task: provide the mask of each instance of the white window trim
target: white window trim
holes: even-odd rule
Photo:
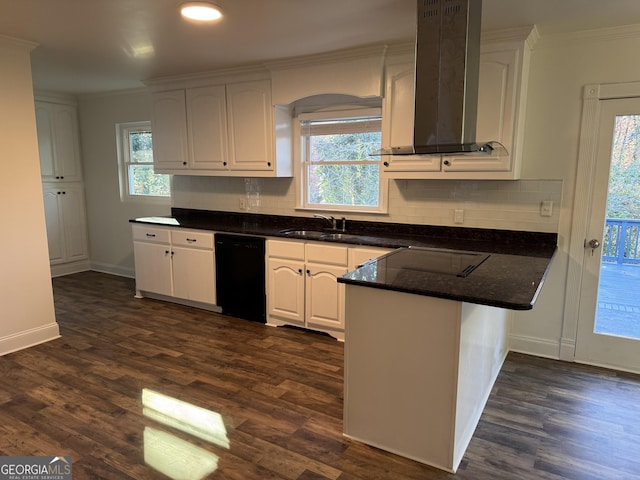
[[[161,196],[131,195],[129,192],[129,175],[128,166],[129,162],[127,160],[129,156],[129,133],[139,131],[151,131],[151,121],[140,121],[138,122],[125,122],[116,124],[116,136],[120,198],[122,202],[129,202],[150,204],[169,205],[171,204],[172,195],[167,197]],[[170,177],[170,190],[173,191],[173,177]]]
[[[379,188],[379,207],[363,206],[329,205],[307,205],[306,197],[307,174],[302,154],[302,142],[301,121],[308,120],[317,120],[325,118],[331,118],[373,116],[381,116],[381,108],[353,108],[347,109],[337,107],[327,110],[318,111],[311,113],[301,113],[294,118],[293,125],[293,131],[294,145],[293,152],[296,165],[296,210],[338,212],[351,213],[388,214],[388,190],[389,180],[382,177],[382,169],[380,169]]]

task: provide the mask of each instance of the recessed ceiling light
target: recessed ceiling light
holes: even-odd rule
[[[208,2],[185,2],[180,7],[181,15],[186,18],[197,21],[208,22],[219,20],[222,16],[222,11],[218,6]]]

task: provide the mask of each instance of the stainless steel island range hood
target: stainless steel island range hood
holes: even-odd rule
[[[452,154],[477,152],[491,154],[494,142],[479,144],[475,140],[478,94],[481,17],[481,0],[418,0],[416,46],[414,137],[413,145],[395,146],[379,151],[383,155]]]

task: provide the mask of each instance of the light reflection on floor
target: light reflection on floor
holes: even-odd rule
[[[199,480],[216,470],[218,461],[217,455],[164,431],[149,427],[145,427],[144,434],[144,454],[145,462],[150,466],[173,479],[194,480]],[[142,389],[142,395],[143,415],[162,424],[229,450],[230,445],[223,419],[219,413],[196,406],[184,401],[147,389]]]

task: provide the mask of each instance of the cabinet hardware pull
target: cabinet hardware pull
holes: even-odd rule
[[[306,270],[307,275],[310,275],[311,273],[309,269]]]
[[[270,167],[271,167],[271,162],[267,162],[267,166]]]
[[[390,162],[386,161],[382,164],[386,167],[389,167],[389,163]]]
[[[183,165],[187,165],[187,162],[185,161],[182,162]]]
[[[186,241],[189,243],[195,243],[197,240],[196,239],[186,238]]]
[[[444,160],[444,165],[448,166],[452,165],[451,164],[449,160]]]
[[[303,272],[301,268],[299,268],[298,271],[298,272],[301,276]]]
[[[169,253],[169,251],[167,250],[165,250],[165,255],[168,255]]]
[[[226,166],[227,164],[227,163],[225,160],[223,163],[223,166]]]
[[[146,237],[150,238],[154,238],[157,236],[154,234],[146,233]]]

